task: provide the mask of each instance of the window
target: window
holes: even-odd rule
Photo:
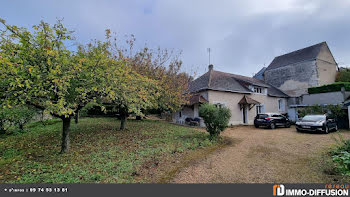
[[[326,120],[326,116],[322,115],[307,115],[303,117],[302,120],[302,121],[309,122],[314,122]]]
[[[262,87],[253,86],[255,87],[251,88],[251,90],[255,93],[262,94],[266,94],[266,88]]]
[[[264,105],[256,105],[256,110],[257,114],[265,113],[264,112]]]
[[[275,114],[273,115],[271,116],[273,117],[282,117],[282,115]]]
[[[225,104],[221,103],[217,103],[215,104],[214,104],[217,108],[221,108],[225,107]]]
[[[279,99],[278,102],[278,110],[280,111],[284,111],[284,103],[282,99]]]
[[[182,111],[179,112],[179,116],[181,119],[182,115]]]
[[[256,87],[254,87],[254,92],[256,93],[260,93],[261,95],[262,91],[262,88]]]
[[[257,116],[257,119],[264,119],[268,117],[268,115],[266,114],[261,114]]]

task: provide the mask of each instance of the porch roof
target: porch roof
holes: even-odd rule
[[[237,103],[240,104],[255,104],[253,105],[258,104],[259,104],[261,103],[257,101],[245,95],[244,95],[242,99]]]
[[[189,99],[189,105],[192,105],[200,103],[208,103],[208,102],[202,95],[196,94],[194,95],[192,95]]]

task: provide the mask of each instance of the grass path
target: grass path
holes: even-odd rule
[[[343,182],[350,182],[340,177],[329,173],[332,169],[327,152],[335,143],[334,137],[339,134],[333,133],[327,135],[321,134],[299,133],[295,131],[295,128],[280,128],[275,130],[265,129],[258,129],[251,127],[246,127],[242,126],[225,130],[223,134],[227,137],[231,139],[233,143],[228,147],[217,151],[207,157],[184,169],[171,181],[177,183],[273,183],[277,182],[288,183],[325,183],[342,181]],[[350,138],[350,132],[345,131],[341,134],[346,138]]]

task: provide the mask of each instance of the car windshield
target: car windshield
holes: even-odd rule
[[[273,115],[271,116],[273,117],[282,117],[282,115],[275,114]]]
[[[266,114],[258,114],[258,117],[256,118],[260,119],[264,119],[268,117],[268,115]]]
[[[303,123],[304,122],[314,122],[321,121],[326,119],[324,115],[308,115],[302,118]]]

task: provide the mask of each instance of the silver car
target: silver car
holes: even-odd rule
[[[296,127],[297,131],[321,131],[325,133],[327,133],[331,130],[338,130],[337,124],[336,120],[331,118],[326,115],[307,115],[297,122],[296,123]]]

